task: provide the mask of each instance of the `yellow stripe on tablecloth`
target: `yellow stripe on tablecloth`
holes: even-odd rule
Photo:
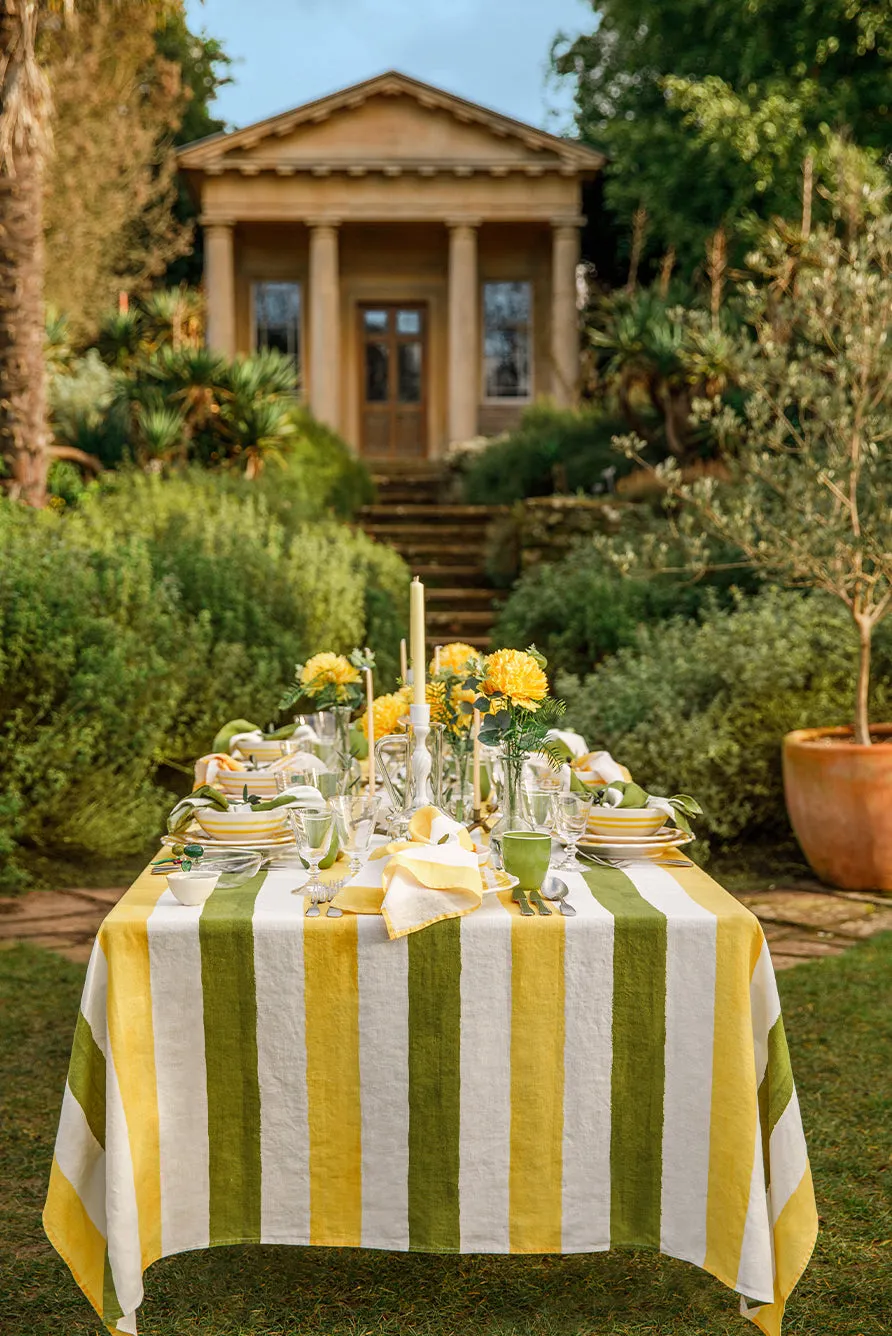
[[[512,915],[511,932],[512,968],[511,1028],[509,1222],[511,1251],[521,1253],[560,1252],[562,1239],[562,1166],[565,1026],[564,953],[564,919],[555,912],[548,918],[524,919],[508,893],[499,893],[499,898]]]
[[[707,1201],[707,1247],[703,1267],[732,1289],[736,1287],[751,1187],[758,1106],[749,989],[751,976],[762,947],[762,931],[753,915],[694,864],[690,869],[667,868],[693,901],[716,915],[716,976],[710,1147]]]
[[[167,884],[166,878],[153,875],[149,866],[110,912],[100,930],[98,939],[109,963],[107,1012],[109,1039],[128,1130],[139,1222],[141,1261],[143,1271],[162,1255],[160,1147],[149,948],[147,922]],[[113,961],[109,955],[112,937],[115,943]]]
[[[359,1044],[358,936],[357,920],[349,915],[335,920],[324,915],[304,920],[305,1018],[309,1143],[310,1201],[310,1245],[360,1247],[362,1240],[362,1180]]]
[[[815,1206],[811,1168],[807,1164],[802,1179],[784,1206],[773,1228],[775,1261],[775,1302],[747,1313],[766,1336],[780,1336],[786,1299],[792,1293],[810,1258],[817,1237],[818,1221]]]
[[[79,1287],[97,1312],[102,1313],[103,1302],[106,1241],[92,1221],[74,1187],[63,1173],[54,1157],[52,1163],[47,1201],[43,1214],[44,1229],[55,1250],[64,1260]],[[76,1246],[76,1255],[71,1254]]]

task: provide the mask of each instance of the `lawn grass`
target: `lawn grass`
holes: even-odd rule
[[[735,1295],[695,1268],[644,1252],[561,1258],[446,1258],[371,1252],[239,1247],[191,1254],[157,1263],[148,1274],[140,1324],[141,1336],[608,1336],[723,1336],[757,1330],[737,1315]],[[811,963],[779,976],[786,1023],[809,1141],[822,1225],[816,1255],[793,1297],[786,1326],[789,1336],[885,1336],[892,1331],[892,941],[891,935],[857,947],[843,957]],[[43,1238],[40,1217],[83,970],[39,949],[19,947],[0,952],[0,1311],[3,1336],[95,1336],[101,1329],[64,1266]]]

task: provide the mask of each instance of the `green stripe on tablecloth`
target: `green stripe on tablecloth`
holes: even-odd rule
[[[211,1245],[232,1240],[260,1241],[261,1224],[260,1102],[257,1057],[253,924],[254,902],[267,874],[260,873],[248,882],[229,890],[216,889],[203,907],[199,924],[204,1015],[209,1154],[209,1221]]]
[[[68,1074],[68,1085],[79,1104],[92,1133],[100,1147],[105,1148],[106,1112],[106,1068],[105,1057],[96,1043],[89,1025],[83,1014],[78,1012],[75,1033]]]
[[[101,1316],[107,1325],[115,1324],[124,1314],[116,1293],[108,1251],[106,1247],[104,1269],[103,1292],[103,1308]]]
[[[408,936],[409,1128],[408,1211],[410,1248],[429,1251],[458,1251],[460,1244],[459,1206],[460,1054],[460,919],[441,921]]]
[[[791,1062],[782,1017],[778,1016],[768,1035],[766,1068],[758,1092],[758,1099],[766,1190],[770,1184],[770,1167],[769,1146],[770,1136],[792,1097],[794,1086]]]
[[[611,1098],[611,1245],[660,1246],[662,1148],[665,1063],[666,948],[666,917],[643,899],[627,876],[620,869],[600,868],[584,875],[593,895],[614,917],[612,1061]]]

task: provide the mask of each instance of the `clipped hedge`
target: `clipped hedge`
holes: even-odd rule
[[[613,437],[628,430],[622,420],[606,416],[600,409],[560,410],[543,401],[527,409],[517,427],[487,444],[456,456],[454,463],[460,474],[461,491],[466,502],[486,504],[507,504],[532,496],[545,496],[557,492],[589,492],[603,483],[602,474],[608,469],[621,476],[632,467],[613,447]]]
[[[345,651],[360,643],[378,650],[382,685],[395,675],[409,572],[395,553],[357,532],[327,520],[285,525],[255,486],[197,472],[169,479],[122,473],[88,492],[70,512],[37,514],[13,503],[0,502],[0,882],[12,886],[23,879],[21,848],[102,854],[134,852],[157,827],[171,796],[158,787],[157,771],[162,762],[186,763],[208,748],[221,721],[234,716],[270,721],[295,663],[321,647]]]
[[[825,597],[770,590],[724,610],[716,604],[702,608],[698,623],[678,619],[640,628],[634,642],[600,664],[587,678],[558,674],[556,690],[568,702],[568,724],[582,732],[593,747],[605,746],[653,793],[691,792],[701,803],[705,814],[696,826],[718,845],[789,836],[781,774],[781,739],[786,732],[799,727],[845,724],[852,718],[857,646],[846,613]],[[892,628],[881,627],[876,636],[871,716],[878,721],[892,719]]]

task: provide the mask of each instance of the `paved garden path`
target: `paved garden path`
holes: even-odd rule
[[[757,915],[765,930],[776,969],[788,968],[820,956],[837,955],[857,941],[892,928],[892,895],[833,892],[817,882],[804,881],[790,886],[737,894],[737,898]],[[0,898],[0,948],[23,941],[48,948],[73,961],[84,962],[88,959],[97,928],[110,908],[123,893],[123,888],[103,890],[83,889],[32,892],[23,897]]]

